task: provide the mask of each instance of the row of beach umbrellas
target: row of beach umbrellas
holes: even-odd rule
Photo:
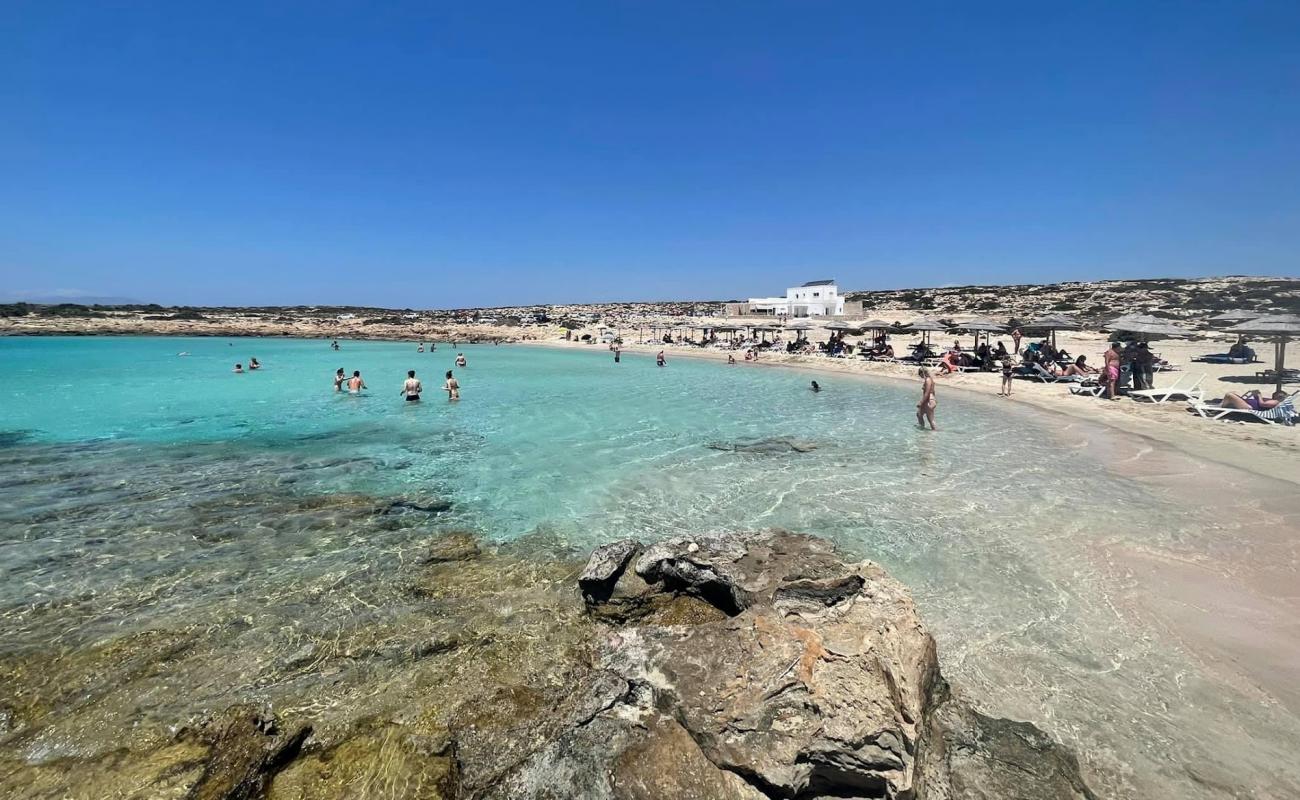
[[[1262,315],[1257,312],[1239,310],[1223,312],[1209,319],[1227,332],[1275,342],[1275,374],[1278,390],[1282,386],[1286,345],[1291,339],[1300,337],[1300,316],[1284,314]],[[797,331],[801,334],[817,326],[827,330],[857,333],[870,330],[888,330],[896,328],[894,324],[877,318],[859,322],[833,321],[819,325],[809,319],[800,319],[784,324],[743,325],[696,325],[694,329],[733,333],[747,328],[757,332]],[[1103,330],[1134,335],[1144,340],[1188,336],[1194,332],[1175,323],[1146,314],[1128,314],[1116,318],[1101,326]],[[962,331],[974,333],[978,344],[979,335],[1006,332],[1008,326],[985,317],[948,324],[926,317],[921,317],[900,328],[905,331],[919,333],[927,343],[933,332]],[[1057,330],[1078,330],[1083,326],[1072,317],[1059,314],[1048,314],[1019,323],[1019,327],[1047,331],[1054,341]]]

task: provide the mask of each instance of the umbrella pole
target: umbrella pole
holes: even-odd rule
[[[1282,337],[1275,345],[1275,363],[1276,391],[1281,392],[1283,383],[1284,356],[1286,339]]]

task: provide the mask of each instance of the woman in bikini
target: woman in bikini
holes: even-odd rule
[[[932,430],[937,430],[934,419],[934,414],[937,402],[935,382],[928,368],[920,367],[917,374],[923,379],[923,392],[921,400],[917,405],[917,416],[918,426],[924,430],[927,419]]]
[[[444,389],[448,394],[449,401],[457,401],[460,399],[458,382],[453,375],[453,371],[449,370],[446,373],[446,379]]]

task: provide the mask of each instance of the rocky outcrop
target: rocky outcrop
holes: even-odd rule
[[[632,539],[625,539],[598,547],[591,555],[578,580],[579,587],[586,602],[603,602],[611,598],[615,586],[633,557],[641,550],[640,543]]]
[[[832,798],[893,798],[897,800],[1090,800],[1074,756],[1032,725],[984,716],[954,695],[940,674],[936,648],[905,588],[873,563],[846,561],[824,540],[778,531],[679,538],[644,546],[630,539],[598,548],[584,566],[548,540],[482,549],[471,534],[443,534],[406,576],[408,617],[374,617],[336,641],[299,642],[265,666],[258,685],[279,708],[296,710],[281,723],[239,704],[201,728],[170,735],[141,727],[123,735],[123,749],[35,763],[0,749],[0,797],[99,796],[139,798],[326,800],[374,796],[448,800],[573,798],[577,800],[744,800]],[[6,734],[29,751],[59,728],[43,727],[44,707],[30,706],[21,718],[33,721]],[[185,652],[173,647],[161,655],[160,676]],[[58,685],[84,685],[80,672],[56,675]],[[22,678],[37,672],[34,664],[4,673]],[[107,661],[95,660],[86,669],[97,675]]]
[[[628,576],[629,590],[605,587],[612,599],[652,610],[636,622],[604,629],[593,666],[606,693],[590,696],[585,707],[599,710],[579,717],[479,794],[486,797],[693,798],[1091,798],[1072,756],[1031,725],[986,717],[952,698],[939,672],[935,646],[904,587],[871,562],[846,563],[821,539],[780,532],[668,540],[648,547]],[[650,620],[664,607],[664,595],[712,604],[721,614],[676,624]],[[610,563],[630,558],[628,545],[596,554],[591,565],[594,574],[611,575]],[[598,614],[605,601],[587,601]]]

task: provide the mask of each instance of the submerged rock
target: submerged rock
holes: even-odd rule
[[[441,534],[431,543],[424,562],[430,564],[465,561],[477,558],[481,552],[477,539],[473,534],[462,531],[455,531]]]
[[[708,448],[721,451],[767,455],[810,452],[819,448],[816,443],[789,437],[770,437],[761,439],[747,440],[738,440],[734,442],[714,442],[706,444]]]
[[[186,796],[186,800],[251,800],[262,797],[266,788],[276,773],[296,757],[303,743],[311,733],[311,726],[299,725],[287,730],[280,730],[276,721],[261,714],[251,706],[236,706],[228,710],[212,743],[209,756],[201,776]]]

